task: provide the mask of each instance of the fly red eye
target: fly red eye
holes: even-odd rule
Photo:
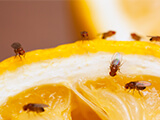
[[[127,90],[129,88],[127,84],[125,87]]]
[[[115,72],[109,72],[110,76],[114,77],[116,74]]]
[[[117,32],[114,31],[111,33],[115,34]]]
[[[25,106],[27,105],[23,106],[23,110],[26,111],[27,110],[27,106]]]
[[[135,33],[131,33],[132,37],[133,36],[137,35]]]

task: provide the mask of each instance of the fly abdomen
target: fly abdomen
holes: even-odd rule
[[[137,90],[143,90],[147,87],[137,87]]]

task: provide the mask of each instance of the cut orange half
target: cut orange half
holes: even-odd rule
[[[96,40],[84,41],[80,41],[70,44],[62,45],[55,48],[27,52],[25,58],[21,59],[18,57],[12,57],[5,60],[0,63],[0,118],[6,120],[53,120],[118,120],[156,120],[160,119],[160,101],[159,97],[160,93],[159,85],[160,83],[159,79],[160,75],[159,73],[160,69],[160,46],[150,42],[122,41],[108,41],[100,39],[94,39]],[[134,95],[132,90],[129,92],[125,90],[125,84],[133,81],[149,81],[152,85],[141,91],[142,96],[135,89]],[[122,64],[120,67],[120,72],[118,71],[116,77],[111,77],[109,74],[112,57],[115,52],[120,52],[122,56]],[[32,112],[33,111],[27,112],[23,110],[23,106],[29,103],[46,104],[50,107],[44,107],[45,111],[40,113]]]

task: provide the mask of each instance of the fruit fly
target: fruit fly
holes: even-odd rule
[[[14,56],[17,56],[19,54],[20,59],[22,54],[23,56],[25,53],[25,52],[22,47],[20,43],[16,42],[12,44],[11,47],[15,50],[13,51],[17,54]]]
[[[134,33],[131,33],[132,40],[133,39],[137,41],[140,41],[141,37],[138,35]]]
[[[23,106],[23,110],[26,111],[31,112],[29,111],[40,113],[40,112],[44,112],[45,111],[44,107],[50,107],[48,105],[44,104],[28,103],[30,104],[28,104]]]
[[[116,34],[116,32],[114,31],[109,31],[102,34],[102,39],[107,39],[105,38],[110,37]]]
[[[88,32],[86,31],[82,31],[81,33],[82,39],[88,39]]]
[[[143,90],[147,87],[151,85],[151,83],[147,81],[134,81],[130,82],[126,84],[125,85],[125,89],[129,89],[128,93],[132,88],[133,90],[133,95],[134,93],[135,88],[137,91],[138,89],[139,94],[142,96],[140,92],[140,90]]]
[[[151,37],[150,40],[151,41],[160,41],[160,36],[148,36],[146,37]]]
[[[120,66],[123,65],[121,63],[122,57],[120,53],[118,52],[117,52],[113,55],[112,60],[112,62],[110,64],[110,73],[109,71],[110,76],[114,77],[115,76],[117,71],[120,70]]]

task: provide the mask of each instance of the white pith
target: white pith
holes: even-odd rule
[[[113,54],[104,52],[100,52],[96,53],[91,53],[83,55],[74,55],[68,58],[54,59],[42,61],[28,65],[24,65],[13,72],[6,72],[0,76],[0,104],[4,103],[7,99],[10,96],[17,95],[15,94],[19,93],[24,90],[30,88],[34,86],[45,84],[59,83],[62,82],[65,84],[69,83],[73,84],[75,82],[83,80],[87,80],[90,79],[95,80],[100,77],[104,77],[109,76],[109,68],[111,60]],[[143,74],[156,76],[160,77],[160,59],[152,56],[136,55],[123,55],[122,65],[120,68],[121,73],[118,73],[123,75],[125,74],[129,75],[134,74]]]

